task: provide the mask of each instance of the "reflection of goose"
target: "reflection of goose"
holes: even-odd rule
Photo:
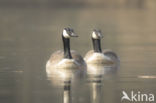
[[[91,98],[90,102],[93,103],[101,103],[101,95],[102,81],[102,76],[104,73],[104,66],[102,65],[90,64],[86,65],[88,66],[87,71],[88,76],[88,80],[90,84],[89,83],[90,87],[90,92],[91,90],[90,96],[90,100]]]
[[[86,54],[85,58],[85,62],[86,60],[87,64],[114,64],[118,62],[119,61],[117,56],[113,51],[109,50],[104,50],[102,53],[101,45],[100,41],[102,37],[101,31],[97,30],[94,30],[92,34],[93,49],[95,49],[90,51]]]
[[[71,86],[70,81],[69,83],[65,83],[64,86],[63,100],[63,103],[72,103],[71,96]]]
[[[101,94],[102,90],[101,92],[102,88],[102,86],[101,82],[97,83],[94,82],[90,84],[91,86],[91,92],[92,90],[91,95],[91,103],[101,103],[101,96],[102,98]]]
[[[90,94],[91,99],[91,103],[102,103],[102,101],[101,101],[103,97],[101,91],[102,93],[102,88],[103,80],[104,76],[109,76],[113,77],[115,73],[116,75],[118,68],[118,66],[117,65],[107,66],[103,64],[89,64],[87,65],[87,69],[88,79],[87,77],[89,84],[90,82],[91,90],[91,96]],[[107,75],[108,74],[110,75]]]
[[[50,58],[46,65],[46,72],[49,74],[53,73],[54,69],[59,68],[66,69],[64,68],[69,69],[81,69],[85,67],[85,63],[83,59],[78,53],[74,51],[70,51],[70,37],[76,37],[78,36],[74,33],[73,29],[69,28],[66,28],[63,30],[62,37],[64,49],[64,51],[62,51],[60,50],[53,53]]]
[[[52,85],[59,87],[62,87],[63,85],[63,93],[62,93],[63,95],[63,99],[62,103],[73,103],[70,101],[72,101],[71,97],[72,99],[71,92],[71,80],[68,80],[60,76],[56,76],[61,74],[53,74],[55,75],[50,77],[49,75],[48,79],[50,83],[51,81]]]
[[[106,74],[115,74],[117,71],[119,67],[117,65],[113,66],[106,66],[103,64],[88,64],[87,67],[87,73],[89,76],[90,78],[90,76],[93,77],[101,77]]]

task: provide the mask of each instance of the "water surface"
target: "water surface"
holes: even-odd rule
[[[115,72],[104,74],[100,83],[94,83],[96,82],[89,83],[84,81],[72,82],[71,91],[71,99],[72,103],[117,103],[121,102],[122,92],[124,89],[129,94],[131,90],[140,91],[143,93],[151,93],[156,94],[156,63],[155,65],[156,57],[156,18],[156,4],[155,0],[118,0],[114,2],[113,0],[97,1],[94,0],[90,1],[69,1],[71,0],[63,1],[60,0],[56,1],[41,1],[24,1],[16,0],[12,1],[6,0],[2,0],[0,3],[0,103],[62,103],[64,95],[64,90],[62,86],[55,86],[54,83],[47,79],[45,68],[46,63],[52,52],[62,48],[62,42],[60,36],[63,28],[70,25],[80,37],[71,39],[71,48],[76,50],[84,56],[86,52],[92,48],[90,36],[92,29],[97,28],[102,30],[104,37],[102,41],[102,49],[111,49],[117,53],[120,58],[120,68]]]

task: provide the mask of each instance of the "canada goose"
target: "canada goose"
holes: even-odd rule
[[[85,60],[87,64],[110,64],[108,65],[112,64],[116,64],[119,60],[117,56],[114,52],[110,50],[106,50],[102,51],[101,46],[101,38],[103,37],[100,30],[93,30],[91,37],[92,39],[93,46],[93,50],[90,50],[86,55],[84,59]]]
[[[63,50],[59,50],[53,53],[48,61],[46,65],[46,70],[47,74],[50,74],[56,71],[57,70],[59,69],[57,68],[63,69],[63,71],[66,70],[71,70],[69,69],[74,70],[80,70],[84,69],[86,64],[85,63],[85,62],[81,56],[81,55],[77,53],[78,52],[72,50],[71,52],[70,47],[70,37],[77,37],[79,36],[75,34],[73,30],[74,29],[68,28],[64,28],[63,30],[62,37],[64,50],[62,51]]]

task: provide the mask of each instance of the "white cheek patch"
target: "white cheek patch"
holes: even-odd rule
[[[95,32],[92,33],[92,38],[97,39],[98,39],[97,34],[96,36]]]
[[[70,37],[66,30],[63,30],[63,36],[66,38],[70,38]]]

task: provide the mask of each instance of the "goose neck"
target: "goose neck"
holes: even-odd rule
[[[100,39],[96,39],[92,38],[93,46],[94,52],[97,52],[102,53],[101,44],[101,43]]]
[[[70,39],[69,38],[65,38],[62,34],[63,45],[64,51],[64,58],[71,59],[72,59],[71,53],[70,50]]]

